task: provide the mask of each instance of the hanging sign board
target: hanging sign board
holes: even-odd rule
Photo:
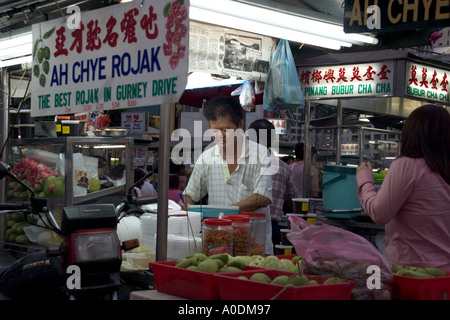
[[[378,96],[390,96],[393,94],[394,72],[394,62],[390,61],[378,62],[373,63],[333,66],[306,68],[299,68],[299,73],[300,81],[303,91],[304,99],[335,98]]]
[[[122,4],[117,4],[101,9],[85,12],[68,13],[67,17],[32,25],[33,43],[32,103],[31,112],[32,117],[94,111],[99,111],[137,107],[177,102],[181,96],[187,83],[188,68],[189,16],[189,2],[149,0],[143,0]]]
[[[450,71],[408,61],[406,63],[406,74],[405,79],[406,95],[422,99],[434,101],[442,103],[450,103],[450,88],[449,84],[450,80]]]

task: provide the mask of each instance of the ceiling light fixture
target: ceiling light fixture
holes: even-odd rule
[[[190,19],[237,29],[301,43],[338,50],[343,46],[350,47],[353,45],[378,44],[378,39],[368,36],[360,34],[346,34],[343,29],[343,26],[319,21],[302,17],[297,15],[277,11],[229,0],[190,0]]]

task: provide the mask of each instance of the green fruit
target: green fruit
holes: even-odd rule
[[[229,255],[225,253],[223,254],[216,254],[208,257],[212,259],[217,259],[221,260],[225,263],[227,263],[229,258]]]
[[[47,46],[43,48],[43,55],[44,59],[49,60],[50,58],[50,50],[48,46]]]
[[[196,271],[197,270],[197,266],[191,265],[189,266],[185,269]]]
[[[318,285],[318,282],[315,280],[309,280],[309,285]]]
[[[38,64],[36,64],[33,68],[33,74],[35,77],[39,77],[40,73],[40,68]]]
[[[235,267],[225,266],[218,271],[220,272],[239,272],[243,270],[240,269]]]
[[[197,265],[198,263],[198,261],[194,258],[185,259],[187,258],[182,258],[178,260],[177,261],[175,266],[178,267],[182,268],[186,268],[192,265]]]
[[[235,267],[241,270],[244,270],[246,268],[246,264],[244,260],[240,258],[233,258],[228,264],[229,267]]]
[[[267,274],[256,272],[250,278],[250,280],[266,283],[271,283],[272,280],[271,279]]]
[[[273,279],[271,283],[273,284],[280,285],[286,285],[288,284],[289,276],[285,275],[280,275]]]
[[[329,278],[322,283],[325,284],[336,284],[341,283],[344,281],[340,278],[335,277],[331,277]]]
[[[428,274],[434,277],[439,277],[448,275],[442,269],[436,268],[423,268],[425,269],[419,270],[419,272],[423,272]]]
[[[207,256],[205,254],[201,253],[194,253],[192,257],[197,259],[199,262],[203,261],[207,259]]]
[[[250,280],[245,276],[241,276],[237,277],[237,279],[246,280]]]
[[[291,259],[294,263],[296,260],[297,262],[301,260],[301,257],[299,256],[295,256]]]
[[[31,242],[27,236],[26,234],[19,234],[21,235],[17,235],[17,238],[16,236],[15,240],[17,243],[26,244]]]
[[[45,74],[48,74],[50,66],[48,61],[46,59],[44,62],[43,60],[42,67],[42,68]]]
[[[218,265],[214,260],[215,259],[206,259],[198,264],[197,269],[197,271],[207,272],[210,273],[214,273],[218,271],[219,270],[219,266]]]
[[[38,51],[38,59],[39,63],[43,63],[42,62],[44,58],[44,49],[42,48],[41,47]]]
[[[39,84],[42,86],[40,87],[45,87],[46,82],[46,78],[42,73],[39,77]]]
[[[225,264],[222,260],[216,259],[212,259],[208,258],[207,260],[209,260],[209,259],[214,261],[218,266],[219,269],[225,266]],[[206,261],[205,259],[204,261]]]
[[[304,275],[296,274],[295,276],[290,278],[289,281],[289,283],[295,286],[304,286],[309,284],[309,282],[308,278]]]

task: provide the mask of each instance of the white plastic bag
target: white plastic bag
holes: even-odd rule
[[[254,89],[252,85],[249,81],[246,80],[241,86],[234,90],[231,94],[233,96],[239,95],[239,100],[241,105],[244,110],[248,111],[252,111],[255,107],[256,103],[256,99]]]

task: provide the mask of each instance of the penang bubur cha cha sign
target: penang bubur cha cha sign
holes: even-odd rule
[[[145,106],[177,102],[181,96],[187,83],[188,63],[189,20],[188,15],[189,1],[166,1],[147,0],[111,6],[93,11],[79,13],[80,20],[76,28],[70,28],[66,19],[62,18],[38,24],[32,26],[33,39],[32,116],[54,115]]]

